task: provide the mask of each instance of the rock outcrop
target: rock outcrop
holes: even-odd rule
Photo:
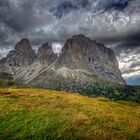
[[[102,44],[92,40],[89,38],[82,35],[76,35],[78,36],[73,36],[73,37],[67,40],[63,48],[58,61],[58,65],[56,66],[62,67],[66,67],[74,70],[75,69],[82,69],[92,73],[98,76],[106,79],[124,83],[124,81],[121,75],[121,72],[120,72],[118,63],[114,53],[111,49],[107,48]]]
[[[25,66],[29,66],[30,65],[34,62],[36,58],[36,54],[34,50],[32,48],[29,41],[26,39],[22,39],[21,41],[17,43],[14,49],[15,50],[10,51],[7,56],[7,57],[1,60],[0,63],[0,64],[5,65],[5,64],[13,68],[21,67]]]
[[[40,62],[43,64],[47,64],[48,65],[52,64],[57,58],[57,56],[53,51],[51,45],[47,44],[49,43],[45,43],[40,47],[38,48],[37,57],[37,58],[39,61]]]
[[[37,55],[32,48],[29,41],[27,39],[23,39],[17,43],[14,50],[10,51],[6,58],[0,60],[0,65],[1,71],[7,71],[14,74],[15,78],[19,80],[22,79],[22,83],[34,85],[40,85],[44,87],[52,87],[59,82],[60,83],[62,82],[66,84],[68,81],[80,83],[86,82],[94,84],[97,80],[101,82],[100,78],[110,81],[118,83],[125,83],[122,77],[120,72],[118,63],[114,53],[111,49],[107,48],[102,44],[92,40],[84,35],[76,35],[67,40],[65,44],[59,57],[52,51],[52,46],[47,43],[43,44],[38,50]]]

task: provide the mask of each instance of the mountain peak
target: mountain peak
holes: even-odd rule
[[[104,44],[100,43],[98,43],[95,41],[81,34],[80,35],[76,35],[71,38],[67,40],[63,48],[62,47],[62,52],[60,55],[59,60],[58,62],[59,66],[67,67],[70,69],[80,69],[93,73],[98,76],[103,78],[119,82],[123,82],[116,57],[114,52],[110,49],[104,46]]]
[[[14,50],[12,50],[8,53],[6,58],[5,59],[5,64],[13,68],[21,67],[24,66],[28,66],[32,64],[35,60],[36,58],[36,54],[34,50],[32,48],[28,39],[23,39],[19,41],[16,45]]]
[[[41,63],[46,63],[48,64],[53,63],[51,62],[55,60],[57,55],[55,54],[54,53],[51,46],[47,41],[46,43],[45,43],[40,47],[38,48],[37,57]]]
[[[24,42],[29,43],[29,40],[26,38],[24,38],[20,40],[20,42]]]
[[[45,49],[50,48],[51,48],[51,45],[47,42],[43,43],[43,45],[39,48],[47,48]]]
[[[15,49],[17,51],[23,52],[27,52],[27,53],[32,51],[32,48],[28,39],[23,39],[21,40],[16,44]]]
[[[77,34],[79,35],[73,35],[72,38],[88,38],[82,34]]]
[[[96,44],[97,43],[96,40],[92,40],[92,39],[82,34],[80,34],[72,36],[69,40],[68,38],[69,41],[73,41],[76,42],[74,41],[78,42],[82,42],[80,43],[85,42]]]
[[[47,41],[46,43],[45,43],[40,47],[38,49],[37,56],[40,60],[40,58],[46,56],[47,52],[48,51],[52,51],[51,47]]]
[[[18,78],[26,79],[28,81],[35,78],[39,75],[39,76],[36,80],[35,84],[40,85],[40,82],[43,82],[43,85],[47,86],[52,83],[52,79],[57,84],[57,80],[61,77],[65,79],[67,77],[80,83],[84,81],[93,83],[96,81],[94,78],[87,76],[90,75],[88,74],[97,76],[97,77],[113,81],[114,82],[121,83],[125,83],[121,75],[116,57],[114,52],[110,49],[106,47],[102,43],[98,43],[95,41],[81,34],[77,35],[75,35],[68,39],[65,44],[59,57],[53,52],[52,47],[48,42],[45,43],[38,48],[37,56],[34,50],[32,48],[28,39],[23,39],[16,44],[15,49],[15,50],[9,52],[9,53],[6,58],[0,61],[0,65],[1,64],[3,68],[4,63],[5,64],[11,67],[16,69],[18,74],[18,69],[15,68],[20,68],[21,70],[21,75],[17,75],[17,79]],[[45,75],[40,73],[40,71],[46,71]]]

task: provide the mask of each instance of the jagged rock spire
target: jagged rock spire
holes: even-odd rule
[[[37,57],[37,59],[42,63],[49,64],[53,63],[56,59],[57,57],[56,53],[55,55],[52,49],[52,46],[48,44],[50,43],[45,42],[47,43],[45,43],[40,47],[38,48]]]

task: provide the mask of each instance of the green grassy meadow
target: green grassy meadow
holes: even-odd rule
[[[68,93],[64,92],[49,90],[42,89],[24,88],[1,88],[0,91],[0,140],[140,140],[140,104],[132,102],[122,101],[118,101],[114,102],[104,98],[91,98],[77,94]]]

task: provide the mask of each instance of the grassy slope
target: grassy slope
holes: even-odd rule
[[[49,140],[62,139],[70,140],[68,139],[89,139],[93,140],[95,139],[99,140],[110,139],[120,139],[140,139],[140,104],[133,103],[129,102],[112,102],[102,98],[94,99],[90,98],[72,94],[66,94],[65,92],[61,92],[49,90],[35,89],[20,89],[9,88],[5,89],[0,89],[0,140],[7,139],[27,139],[40,140],[45,139]]]
[[[0,72],[0,87],[4,87],[13,85],[16,83],[14,83],[12,75],[4,72]]]

